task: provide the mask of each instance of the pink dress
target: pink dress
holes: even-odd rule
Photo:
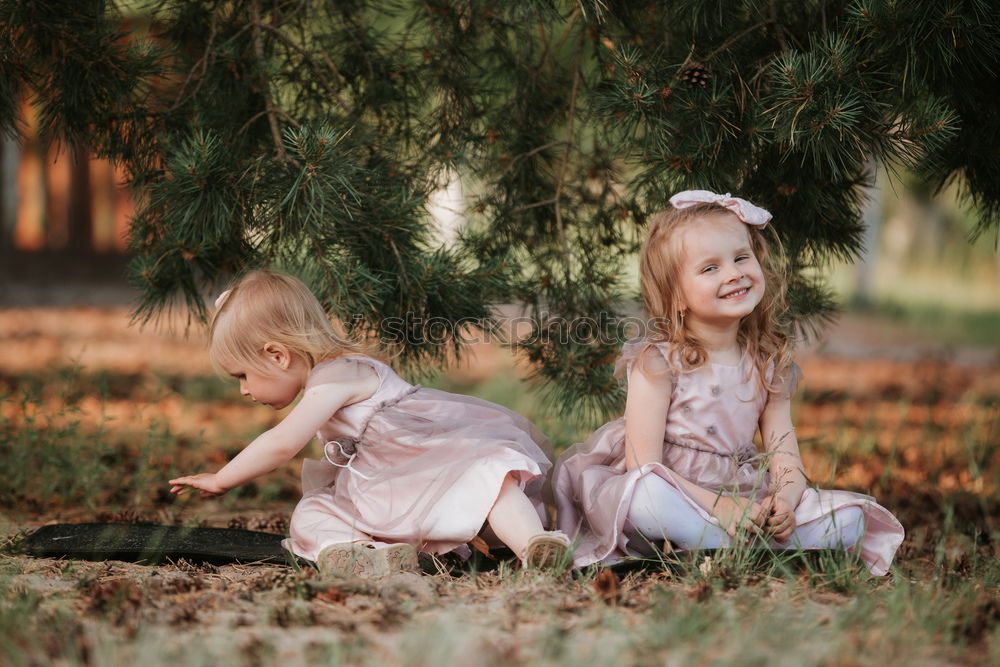
[[[737,366],[707,364],[692,372],[672,372],[673,388],[664,437],[663,464],[651,463],[626,472],[624,459],[625,417],[604,425],[585,441],[569,448],[556,461],[553,480],[559,528],[580,541],[575,553],[576,566],[599,562],[611,564],[640,553],[630,547],[624,526],[636,483],[643,475],[657,475],[673,486],[705,520],[717,526],[719,522],[684,492],[674,476],[680,476],[705,489],[755,497],[766,495],[770,484],[768,472],[753,440],[767,399],[750,356],[745,354]],[[885,574],[904,535],[903,528],[893,515],[869,496],[846,491],[809,488],[805,491],[794,513],[799,526],[818,520],[844,507],[861,507],[865,517],[865,533],[861,543],[861,556],[874,574]],[[648,341],[635,339],[626,343],[614,373],[621,380],[627,379],[633,363]],[[668,361],[672,350],[669,342],[655,344]],[[786,391],[792,393],[798,371],[795,366]]]
[[[481,531],[507,474],[512,473],[536,507],[544,525],[546,513],[541,493],[544,476],[551,465],[548,439],[527,420],[505,408],[477,398],[410,385],[384,363],[364,356],[348,356],[316,365],[305,387],[328,383],[335,364],[358,363],[369,365],[377,372],[381,383],[371,398],[346,406],[333,414],[316,435],[325,446],[325,461],[307,459],[302,463],[303,495],[290,520],[290,538],[283,542],[286,549],[313,561],[323,547],[340,542],[366,542],[376,546],[404,542],[430,553],[470,553],[466,544]]]

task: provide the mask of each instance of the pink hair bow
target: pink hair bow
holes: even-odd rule
[[[227,289],[220,294],[215,301],[215,308],[219,310],[226,301],[231,293],[232,289]]]
[[[696,205],[700,203],[710,203],[719,205],[731,211],[742,221],[747,224],[760,227],[764,226],[771,220],[772,216],[768,211],[738,197],[732,197],[729,193],[719,194],[705,190],[688,190],[676,194],[669,199],[670,203],[674,208],[681,209]]]

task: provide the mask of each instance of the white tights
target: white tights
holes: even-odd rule
[[[649,543],[666,539],[676,547],[687,550],[725,547],[730,544],[730,536],[721,528],[705,520],[683,497],[674,487],[656,475],[645,475],[637,483],[627,516],[626,533],[630,540],[630,546],[641,552],[649,552]],[[843,508],[806,524],[797,526],[788,540],[781,542],[771,540],[771,546],[783,549],[813,548],[850,549],[855,546],[864,534],[864,516],[860,507]]]

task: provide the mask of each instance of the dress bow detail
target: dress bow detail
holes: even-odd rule
[[[759,227],[763,227],[771,220],[772,216],[768,211],[753,204],[746,200],[726,194],[719,194],[705,190],[688,190],[677,193],[670,198],[670,204],[677,209],[682,209],[702,203],[710,203],[719,205],[731,211],[742,221],[747,224]]]
[[[323,447],[324,457],[329,463],[338,468],[344,468],[357,475],[367,480],[373,479],[354,468],[351,464],[357,455],[357,448],[360,442],[357,438],[341,438],[325,442]],[[338,451],[332,450],[335,444]]]

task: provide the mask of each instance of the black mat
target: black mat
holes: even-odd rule
[[[280,543],[284,536],[272,533],[225,528],[199,528],[138,524],[84,523],[80,524],[55,524],[42,527],[22,541],[18,550],[36,557],[63,558],[98,561],[118,560],[152,565],[182,559],[190,562],[216,564],[261,562],[266,563],[313,565],[308,561],[294,556],[282,548]],[[501,560],[513,558],[509,550],[499,549],[495,558],[487,558],[474,551],[472,558],[466,561],[447,555],[436,560],[422,559],[421,567],[425,573],[449,572],[456,574],[471,570],[488,571],[496,568]]]
[[[119,560],[153,565],[183,559],[189,562],[219,564],[256,562],[286,564],[296,561],[307,566],[309,562],[295,557],[280,546],[283,535],[242,529],[166,526],[151,524],[82,523],[46,525],[27,537],[21,545],[23,551],[31,556],[99,561]],[[840,562],[848,556],[844,552],[824,549],[794,552],[762,549],[743,554],[741,561],[751,567],[773,566],[776,560],[786,567],[797,569],[822,570],[826,564]],[[706,556],[726,558],[722,550],[701,550],[694,552],[676,552],[664,555],[663,559],[629,559],[611,567],[619,574],[646,571],[681,570],[703,562]],[[494,570],[502,561],[514,558],[508,549],[494,551],[495,558],[487,558],[475,551],[468,561],[445,557],[436,564],[421,563],[423,571],[433,573],[442,568],[453,573]]]
[[[284,535],[239,529],[168,526],[149,524],[128,524],[84,523],[80,524],[57,524],[44,526],[26,538],[22,547],[27,554],[38,557],[61,557],[83,560],[118,560],[149,564],[155,564],[182,559],[192,562],[219,564],[260,562],[287,564],[294,558],[279,545]]]

